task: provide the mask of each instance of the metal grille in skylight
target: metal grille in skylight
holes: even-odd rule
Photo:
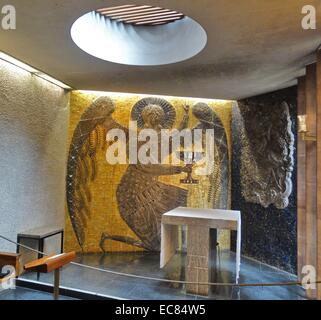
[[[184,14],[177,11],[172,10],[159,7],[144,5],[124,5],[122,6],[112,7],[95,10],[100,14],[110,19],[127,24],[131,24],[137,26],[154,26],[168,24],[184,18]]]

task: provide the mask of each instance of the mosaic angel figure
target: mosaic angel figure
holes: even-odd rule
[[[152,251],[157,251],[160,247],[160,227],[162,214],[179,206],[186,206],[187,198],[187,191],[182,188],[165,184],[159,181],[158,177],[164,175],[176,175],[190,170],[183,166],[167,165],[161,164],[130,164],[117,187],[117,200],[120,215],[139,240],[122,235],[102,234],[100,244],[101,250],[105,250],[104,244],[106,240],[111,240],[123,242]],[[83,114],[73,136],[69,153],[67,179],[67,204],[70,217],[79,245],[83,247],[85,240],[85,229],[90,215],[89,204],[91,200],[91,195],[87,185],[89,180],[93,181],[97,175],[95,156],[100,144],[106,141],[101,141],[99,131],[103,129],[103,138],[110,129],[121,129],[129,136],[129,130],[121,125],[113,119],[112,115],[115,110],[112,100],[107,97],[101,97],[96,100]],[[132,110],[132,119],[137,121],[138,129],[154,129],[159,136],[162,129],[172,128],[176,117],[175,109],[164,99],[154,98],[145,98],[136,103]],[[185,114],[179,127],[179,131],[187,127],[188,119],[188,107],[185,107]]]

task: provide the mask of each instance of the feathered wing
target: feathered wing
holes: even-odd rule
[[[214,170],[210,177],[210,182],[209,199],[215,207],[222,209],[227,209],[228,205],[229,173],[230,175],[229,162],[229,153],[226,132],[223,124],[221,120],[213,110],[213,121],[215,136],[214,134],[215,144],[217,150],[216,159],[219,160],[213,163],[219,163],[219,168],[216,168],[216,165],[214,165]],[[216,205],[215,204],[217,196],[215,193],[220,190],[220,196]],[[218,176],[220,179],[219,183],[217,180]]]
[[[82,115],[80,120],[73,134],[70,146],[68,158],[66,184],[68,213],[79,245],[83,248],[85,240],[85,231],[90,214],[91,193],[88,184],[96,179],[97,173],[97,165],[95,159],[97,151],[105,146],[106,140],[107,128],[105,124],[107,119],[111,117],[114,107],[112,100],[108,97],[101,97],[94,101],[85,111]]]

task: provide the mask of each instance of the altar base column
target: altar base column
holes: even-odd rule
[[[186,282],[209,283],[209,266],[210,244],[210,231],[208,227],[204,227],[188,225],[187,242],[187,252],[186,275]],[[209,292],[209,285],[191,284],[187,284],[186,289],[187,293],[195,294],[197,295],[208,296]]]

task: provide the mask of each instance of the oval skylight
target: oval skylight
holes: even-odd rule
[[[93,56],[111,62],[130,65],[148,66],[169,64],[186,60],[196,55],[203,50],[207,42],[207,36],[205,31],[200,24],[183,14],[173,10],[150,6],[142,6],[129,5],[125,6],[105,8],[90,12],[82,16],[76,20],[71,29],[71,37],[80,49]]]

